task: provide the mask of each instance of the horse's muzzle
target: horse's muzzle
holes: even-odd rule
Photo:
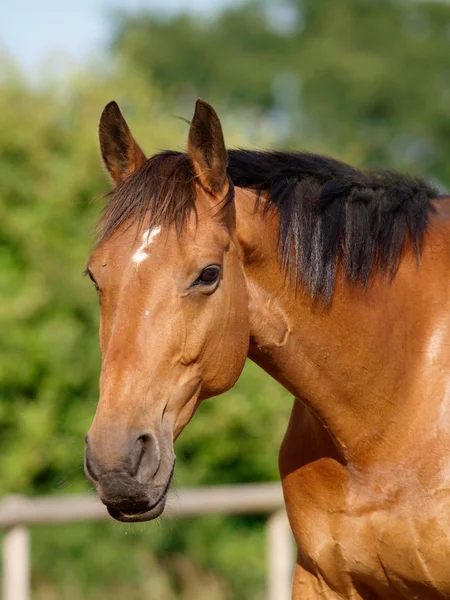
[[[90,436],[86,436],[85,459],[85,472],[86,476],[96,488],[100,498],[107,508],[110,515],[117,520],[124,522],[134,522],[147,521],[158,517],[164,509],[170,484],[173,476],[175,461],[174,457],[161,456],[160,448],[155,436],[150,431],[138,436],[134,436],[133,441],[122,445],[118,449],[117,444],[99,444],[91,443]],[[110,452],[105,453],[106,447]]]

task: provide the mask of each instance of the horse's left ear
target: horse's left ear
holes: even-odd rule
[[[197,99],[194,116],[190,126],[188,140],[188,153],[193,164],[196,175],[202,186],[211,193],[217,194],[222,191],[227,181],[227,154],[221,124],[218,116],[213,107],[203,100]]]
[[[104,108],[101,116],[99,126],[99,137],[101,153],[104,164],[114,183],[118,184],[122,182],[146,161],[145,155],[133,137],[129,128],[116,102],[112,101]]]

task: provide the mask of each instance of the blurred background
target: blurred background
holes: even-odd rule
[[[99,370],[97,297],[89,281],[81,277],[92,243],[92,231],[108,186],[97,153],[97,122],[104,105],[113,98],[118,101],[139,143],[149,155],[163,148],[184,149],[188,126],[173,115],[190,118],[198,95],[214,104],[222,119],[229,146],[298,148],[329,154],[358,166],[394,168],[431,178],[443,188],[450,188],[450,3],[443,1],[373,0],[189,0],[80,0],[73,2],[17,0],[0,4],[0,494],[59,495],[90,491],[82,471],[83,439],[95,411]],[[32,527],[32,598],[38,600],[142,600],[261,600],[265,593],[264,517],[206,517],[129,526],[114,522]],[[277,454],[292,403],[288,394],[250,363],[236,387],[226,395],[204,403],[177,443],[176,487],[278,480]]]

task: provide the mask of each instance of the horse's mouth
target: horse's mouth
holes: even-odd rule
[[[164,510],[170,485],[174,474],[175,463],[174,461],[167,483],[163,492],[160,496],[157,501],[147,507],[134,510],[128,508],[124,510],[107,506],[107,508],[109,515],[120,522],[129,523],[150,521],[161,515]]]
[[[143,522],[152,520],[158,517],[163,512],[166,498],[162,498],[157,504],[152,506],[147,509],[136,511],[123,511],[108,507],[107,508],[109,515],[120,522],[128,523]]]

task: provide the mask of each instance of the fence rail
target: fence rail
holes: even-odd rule
[[[268,514],[267,527],[268,600],[290,600],[291,596],[290,590],[294,559],[291,534],[285,513],[282,492],[279,484],[265,483],[230,486],[216,486],[192,489],[184,489],[170,494],[162,518],[180,518],[209,515]],[[27,526],[39,524],[50,524],[85,521],[111,520],[106,510],[95,495],[74,495],[69,496],[34,497],[8,496],[0,501],[0,527],[5,530],[3,538],[3,600],[30,600],[30,534]]]

